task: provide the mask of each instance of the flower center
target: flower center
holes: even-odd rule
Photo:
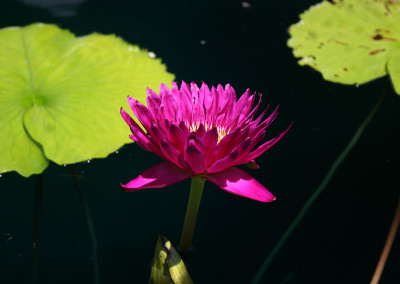
[[[225,127],[220,126],[216,126],[217,129],[218,135],[218,142],[216,143],[219,143],[221,139],[230,133],[230,129],[228,129]],[[191,132],[196,132],[200,126],[201,122],[193,122],[192,124],[186,125]],[[207,131],[213,128],[214,127],[212,124],[204,123],[203,125],[206,131]]]

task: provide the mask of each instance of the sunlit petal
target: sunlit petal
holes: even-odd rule
[[[121,188],[126,191],[135,191],[148,188],[162,188],[179,182],[193,176],[193,173],[187,170],[183,170],[180,168],[167,162],[163,162],[147,170],[140,175],[136,178],[124,185],[120,184]]]
[[[266,188],[248,174],[245,172],[237,168],[232,167],[223,171],[216,173],[205,175],[204,177],[211,182],[223,189],[231,193],[252,199],[259,201],[266,202],[270,202],[276,199]]]

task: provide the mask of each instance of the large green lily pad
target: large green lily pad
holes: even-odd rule
[[[121,103],[126,108],[125,101],[128,94],[145,102],[146,87],[157,88],[161,82],[170,83],[175,77],[166,70],[160,59],[153,59],[146,50],[141,50],[138,46],[132,45],[113,35],[92,34],[80,37],[76,37],[71,33],[54,25],[37,23],[24,27],[8,27],[0,30],[0,172],[16,171],[25,176],[40,173],[48,166],[49,160],[61,165],[97,158],[105,157],[130,141],[126,133],[126,128],[119,114]]]
[[[292,48],[295,56],[300,58],[299,65],[308,65],[321,72],[324,78],[329,81],[345,84],[361,84],[383,76],[389,73],[396,92],[400,95],[400,1],[388,0],[344,0],[331,2],[325,1],[312,7],[300,16],[300,21],[289,28],[290,38],[287,44]]]

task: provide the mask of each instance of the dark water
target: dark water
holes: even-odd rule
[[[206,182],[194,240],[194,248],[188,260],[189,269],[195,283],[249,283],[270,251],[321,181],[329,168],[374,105],[385,84],[386,77],[359,87],[338,85],[324,81],[320,74],[308,68],[298,66],[286,44],[288,26],[298,21],[298,14],[318,1],[249,1],[251,8],[243,8],[241,1],[71,1],[67,4],[53,4],[61,1],[3,1],[0,5],[0,27],[25,25],[35,21],[54,23],[81,36],[96,31],[106,34],[113,33],[156,53],[176,76],[177,81],[204,81],[210,84],[231,83],[239,94],[249,87],[264,94],[264,105],[280,106],[280,114],[269,131],[272,138],[294,121],[294,125],[286,137],[257,160],[262,169],[249,172],[277,196],[277,202],[265,204],[231,195]],[[261,283],[369,283],[385,240],[399,195],[400,141],[400,98],[391,90],[375,117],[354,149],[265,273]],[[132,193],[121,192],[117,184],[126,182],[161,160],[131,144],[106,158],[75,165],[91,211],[97,236],[101,283],[147,283],[157,234],[164,231],[174,244],[178,244],[188,196],[189,180],[165,189],[153,189]],[[40,247],[39,283],[92,283],[91,244],[83,211],[67,168],[53,164],[44,172],[44,202]],[[0,177],[0,283],[29,283],[29,271],[31,256],[35,177],[23,178],[14,172]],[[399,238],[396,239],[380,283],[400,283]]]

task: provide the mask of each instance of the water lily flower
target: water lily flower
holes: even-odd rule
[[[130,115],[121,108],[121,114],[132,132],[131,138],[144,150],[155,153],[166,161],[152,167],[121,187],[124,191],[135,191],[148,188],[161,188],[174,184],[190,177],[206,179],[226,191],[241,196],[264,202],[269,202],[276,199],[266,188],[244,171],[234,166],[245,164],[252,168],[259,168],[254,160],[267,150],[283,137],[290,127],[276,137],[256,147],[265,136],[266,129],[273,121],[278,113],[276,109],[263,121],[267,109],[259,117],[254,118],[261,102],[261,95],[253,108],[257,94],[251,94],[249,89],[237,100],[235,91],[231,85],[212,87],[211,89],[203,82],[200,88],[194,83],[189,84],[182,82],[180,88],[173,82],[171,91],[166,85],[161,84],[159,95],[151,89],[147,88],[147,107],[135,99],[128,96],[128,102],[133,112],[144,127],[145,131],[134,121]]]

